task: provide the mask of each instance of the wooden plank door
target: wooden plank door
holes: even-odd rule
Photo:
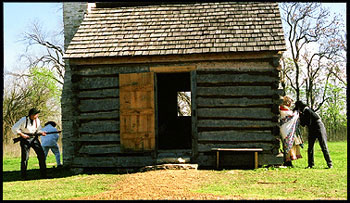
[[[148,72],[145,73],[119,74],[120,101],[120,137],[122,149],[124,151],[150,151],[155,149],[155,122],[154,87],[154,72]]]

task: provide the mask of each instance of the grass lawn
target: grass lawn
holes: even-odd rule
[[[194,193],[204,193],[224,196],[227,195],[235,196],[239,199],[287,199],[310,200],[320,199],[347,200],[347,142],[328,142],[329,150],[334,165],[334,169],[326,169],[326,162],[317,142],[315,146],[315,168],[311,169],[304,169],[307,165],[307,144],[302,151],[303,159],[293,161],[294,168],[261,168],[254,170],[225,170],[219,171],[213,170],[209,170],[211,175],[206,178],[206,181],[198,188],[191,191]],[[90,196],[112,190],[114,185],[128,176],[130,174],[110,174],[106,173],[94,174],[86,174],[74,175],[69,170],[52,168],[55,163],[54,155],[49,155],[47,159],[48,173],[52,178],[48,179],[39,179],[39,167],[36,157],[30,157],[28,167],[28,177],[33,179],[24,181],[20,180],[20,158],[4,158],[3,163],[3,200],[62,200],[85,196]]]
[[[301,151],[303,158],[298,160],[293,161],[294,168],[261,168],[254,170],[224,170],[219,172],[216,182],[211,182],[196,192],[210,193],[220,195],[238,195],[244,199],[301,199],[305,200],[326,199],[347,199],[347,142],[329,142],[328,145],[331,157],[334,167],[333,169],[327,169],[327,165],[318,142],[317,141],[314,148],[315,162],[315,167],[312,169],[304,169],[307,165],[307,143]]]
[[[22,181],[20,178],[20,158],[5,158],[3,161],[3,200],[62,200],[82,196],[97,194],[110,189],[110,185],[121,179],[121,175],[113,174],[83,174],[75,175],[67,169],[61,168],[52,168],[56,165],[55,156],[51,154],[47,158],[47,172],[50,179],[40,179],[40,174],[38,161],[36,157],[30,157],[28,162],[27,175],[30,180]],[[30,152],[35,154],[32,149]]]

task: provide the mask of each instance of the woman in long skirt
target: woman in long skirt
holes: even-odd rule
[[[280,113],[281,117],[280,122],[280,130],[283,141],[284,152],[285,156],[285,166],[293,166],[291,161],[297,159],[302,158],[300,151],[300,147],[303,146],[303,141],[298,129],[299,123],[299,115],[298,111],[294,111],[294,113],[290,108],[290,107],[293,101],[289,96],[284,96],[282,105],[280,105]]]

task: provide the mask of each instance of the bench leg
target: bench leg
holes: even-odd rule
[[[217,151],[216,156],[217,154],[216,158],[217,157],[216,163],[217,161],[216,166],[217,170],[219,167],[219,159],[220,161],[219,155],[219,151]]]
[[[254,152],[254,168],[257,169],[258,167],[258,152]]]

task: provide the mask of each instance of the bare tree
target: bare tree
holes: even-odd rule
[[[58,42],[53,42],[48,39],[49,34],[45,32],[39,22],[35,21],[31,25],[29,31],[23,33],[23,37],[21,41],[28,45],[27,46],[24,54],[20,55],[22,59],[26,59],[28,62],[28,67],[47,67],[51,69],[55,73],[53,79],[55,79],[59,84],[63,85],[64,77],[64,62],[63,58],[64,50],[63,44]],[[36,56],[28,50],[34,46],[42,47],[46,52],[37,56]],[[63,38],[62,32],[59,32],[56,36]]]
[[[11,85],[4,89],[3,106],[3,139],[5,143],[9,141],[11,137],[11,128],[20,117],[20,115],[25,115],[26,113],[23,107],[23,106],[28,104],[24,100],[24,98],[29,95],[29,91],[23,91],[23,90],[22,86],[18,85],[22,82],[18,81],[24,78],[19,78],[12,82]]]
[[[59,97],[60,97],[64,79],[64,64],[63,57],[64,51],[63,40],[63,21],[61,27],[54,31],[58,33],[50,33],[45,30],[38,21],[33,21],[28,27],[27,31],[23,33],[19,40],[20,41],[27,45],[20,58],[26,60],[26,64],[21,67],[24,72],[5,72],[6,82],[10,77],[12,80],[6,83],[4,90],[3,105],[3,125],[4,137],[11,135],[10,130],[12,126],[21,116],[25,116],[30,108],[35,107],[41,109],[41,117],[44,121],[50,117],[54,117],[57,118],[60,111]],[[32,51],[32,48],[40,48],[43,52],[38,55]],[[57,11],[61,11],[62,5]],[[57,120],[58,124],[61,121]]]
[[[284,56],[282,64],[282,85],[287,90],[286,83],[295,91],[297,101],[300,100],[303,86],[305,90],[304,94],[307,104],[317,111],[327,99],[326,92],[330,77],[335,77],[343,80],[344,75],[341,75],[341,60],[346,49],[343,33],[345,29],[338,16],[330,17],[330,11],[326,9],[319,3],[294,3],[284,3],[280,5],[288,47],[290,52],[290,57]]]
[[[178,92],[178,114],[181,116],[191,116],[191,95],[186,92]]]
[[[41,120],[45,122],[49,117],[56,113],[53,109],[51,105],[48,104],[52,98],[55,92],[47,86],[53,85],[53,79],[49,80],[42,80],[42,78],[36,78],[23,76],[14,77],[14,78],[8,87],[4,89],[3,106],[3,138],[5,142],[8,142],[13,136],[11,132],[11,127],[22,117],[27,115],[30,108],[35,107],[41,109]],[[57,104],[52,105],[56,106]]]

